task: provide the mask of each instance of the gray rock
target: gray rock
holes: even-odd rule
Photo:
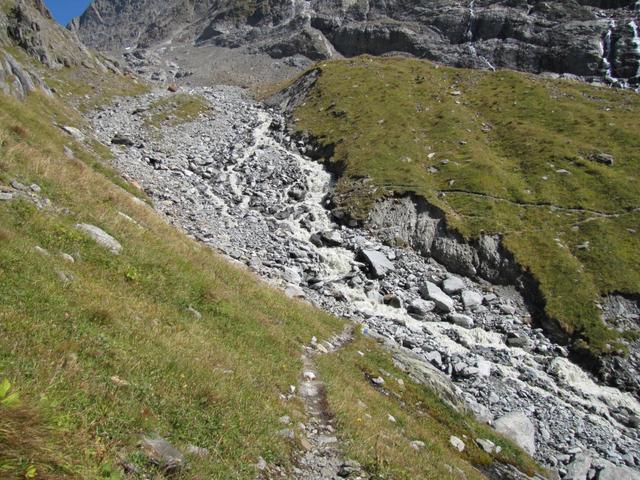
[[[211,454],[210,453],[209,449],[201,447],[199,447],[191,444],[187,446],[186,452],[187,454],[203,458],[207,457]]]
[[[142,441],[141,448],[149,460],[166,472],[175,472],[183,468],[186,462],[183,454],[167,441],[162,438],[149,439],[145,437]]]
[[[80,142],[84,141],[85,140],[85,136],[80,130],[76,128],[71,126],[61,125],[60,128],[76,140]]]
[[[395,308],[402,308],[402,299],[396,295],[392,294],[388,294],[383,297],[383,304],[391,306]]]
[[[375,278],[380,278],[385,276],[390,271],[394,269],[393,263],[380,251],[370,250],[360,250],[359,259],[363,261],[368,267],[370,274]]]
[[[75,263],[75,258],[72,256],[66,253],[61,253],[60,255],[62,259],[63,259],[69,263]]]
[[[397,0],[336,2],[311,1],[303,8],[293,8],[288,1],[261,2],[242,12],[222,9],[220,0],[203,0],[192,5],[184,0],[154,0],[120,3],[114,8],[113,0],[95,0],[82,16],[72,22],[71,27],[86,44],[102,51],[116,51],[135,44],[142,46],[160,46],[171,39],[174,48],[187,47],[196,55],[194,47],[206,44],[221,46],[240,46],[264,52],[291,65],[301,56],[315,61],[341,55],[349,57],[365,54],[380,55],[398,52],[451,65],[489,69],[506,68],[535,72],[545,71],[604,79],[602,41],[610,27],[610,18],[620,19],[612,29],[611,52],[607,52],[612,74],[627,83],[633,83],[637,70],[634,34],[623,19],[632,17],[632,1],[579,0],[575,2],[553,1],[531,3],[531,8],[519,1],[462,3],[451,0],[435,2],[406,2]],[[148,53],[141,59],[125,52],[139,67],[157,62]],[[172,34],[179,30],[185,34],[177,37]],[[305,68],[308,62],[301,61],[298,66]],[[164,73],[154,68],[159,79]]]
[[[37,253],[41,255],[46,257],[50,256],[50,255],[49,251],[39,246],[35,246],[34,249]]]
[[[12,180],[11,183],[10,183],[13,188],[17,190],[24,191],[28,189],[25,185],[21,183],[16,180]]]
[[[13,194],[9,192],[4,192],[0,191],[0,201],[11,201],[13,198]]]
[[[393,359],[394,365],[404,371],[417,383],[425,386],[435,392],[438,397],[457,411],[467,411],[465,401],[461,397],[458,391],[449,378],[430,364],[415,354],[405,349],[391,344],[387,344],[393,353]]]
[[[473,328],[474,324],[473,320],[470,316],[462,314],[454,313],[449,315],[449,320],[456,325],[468,329]]]
[[[418,440],[413,440],[415,441],[411,441],[410,444],[411,448],[415,450],[421,450],[425,448],[426,446],[427,445],[423,442]]]
[[[609,154],[601,153],[596,153],[590,156],[590,157],[593,161],[609,166],[613,166],[615,162],[615,160],[613,156]]]
[[[295,433],[293,429],[282,429],[277,432],[277,436],[291,440],[295,439]]]
[[[288,298],[297,299],[305,299],[306,295],[303,289],[300,287],[296,285],[288,285],[285,289],[284,293]]]
[[[438,287],[438,286],[431,282],[428,281],[420,287],[420,293],[425,299],[432,300],[435,304],[438,309],[445,312],[451,312],[454,308],[454,301]]]
[[[132,140],[128,137],[118,133],[111,139],[111,143],[114,145],[133,146],[134,144],[133,140]]]
[[[563,480],[587,480],[588,474],[592,464],[592,458],[588,453],[584,452],[576,455],[572,462],[567,465],[566,470],[567,472]]]
[[[477,375],[480,377],[488,377],[491,375],[492,367],[492,363],[487,360],[483,359],[479,359],[477,362],[477,367],[478,371]]]
[[[511,347],[515,347],[520,348],[526,347],[529,343],[529,339],[525,335],[518,333],[511,332],[507,335],[506,344]]]
[[[497,431],[513,441],[530,455],[534,455],[536,450],[535,443],[535,426],[527,416],[522,412],[514,412],[497,419],[494,423],[494,427]]]
[[[458,293],[464,289],[465,287],[463,280],[458,277],[453,276],[446,278],[443,282],[442,286],[442,290],[448,294],[454,294]]]
[[[310,239],[313,244],[319,247],[337,247],[343,245],[343,239],[339,231],[335,230],[319,232],[313,234]]]
[[[496,450],[496,445],[491,440],[487,439],[476,439],[476,443],[487,453],[489,454],[493,454]]]
[[[470,290],[464,290],[461,295],[463,304],[466,310],[470,310],[482,305],[483,300],[483,296],[480,294]]]
[[[121,244],[114,238],[103,230],[96,226],[88,224],[77,224],[76,228],[86,233],[97,243],[107,249],[112,253],[118,255],[122,250]]]
[[[330,231],[322,232],[321,236],[325,245],[331,247],[335,247],[343,245],[343,239],[339,231],[335,230]]]
[[[459,451],[459,452],[463,452],[465,449],[465,445],[463,441],[459,438],[456,436],[451,436],[449,441],[452,447]]]
[[[279,418],[279,422],[285,425],[290,425],[291,423],[291,418],[288,416],[283,416]]]
[[[511,315],[515,314],[516,310],[516,308],[511,305],[510,305],[502,304],[504,305],[500,305],[499,308],[504,314]]]
[[[615,466],[607,466],[598,474],[598,480],[640,480],[640,473],[636,470],[627,467]]]
[[[428,313],[433,311],[436,307],[435,302],[422,299],[414,299],[407,308],[408,313],[413,316],[419,319],[425,318]]]
[[[355,461],[351,460],[344,462],[340,465],[337,473],[339,477],[344,478],[352,477],[359,474],[362,469],[361,465]]]

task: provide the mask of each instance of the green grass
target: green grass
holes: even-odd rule
[[[58,70],[45,70],[44,78],[47,85],[55,91],[57,95],[64,99],[66,104],[84,112],[89,111],[112,101],[119,96],[131,96],[146,93],[149,89],[148,85],[130,77],[115,75],[113,73],[100,71],[97,66],[90,70],[82,66],[77,66]]]
[[[196,119],[201,115],[209,112],[212,108],[205,98],[197,95],[192,95],[181,93],[168,97],[164,97],[155,101],[150,104],[149,109],[145,114],[145,125],[158,128],[163,125],[168,126],[173,126],[192,121]]]
[[[138,445],[142,435],[162,435],[183,451],[190,443],[211,450],[208,458],[189,458],[189,468],[176,478],[202,479],[255,478],[258,456],[289,469],[295,444],[276,435],[282,414],[303,422],[306,418],[300,401],[283,401],[281,395],[299,381],[301,347],[313,337],[326,338],[343,328],[344,322],[300,301],[292,301],[245,270],[233,265],[168,225],[143,202],[144,196],[109,167],[110,152],[98,142],[77,143],[54,124],[88,128],[72,106],[81,107],[109,100],[117,91],[98,87],[75,93],[62,90],[70,75],[81,84],[82,70],[67,70],[49,79],[60,82],[56,98],[31,93],[24,103],[0,94],[0,187],[16,179],[26,184],[37,183],[53,207],[40,210],[26,199],[0,203],[0,381],[8,379],[21,400],[9,407],[0,403],[0,477],[5,478],[123,478],[120,463],[129,461],[152,478],[163,478],[143,457]],[[360,339],[340,357],[322,359],[322,369],[330,384],[329,401],[341,424],[340,435],[349,446],[361,441],[362,432],[352,427],[360,416],[341,399],[353,388],[378,409],[396,413],[407,430],[407,441],[417,434],[427,438],[432,427],[438,435],[438,445],[417,470],[414,456],[404,456],[408,444],[399,440],[397,427],[380,421],[378,435],[397,439],[385,448],[383,457],[371,449],[348,451],[381,477],[387,472],[412,472],[412,478],[434,478],[444,461],[467,471],[470,478],[482,478],[469,464],[491,461],[477,452],[460,456],[441,443],[445,428],[435,429],[439,423],[469,436],[483,427],[444,408],[432,393],[407,383],[412,401],[428,404],[435,423],[396,412],[400,404],[363,384],[362,369],[386,368],[395,371],[378,347]],[[80,222],[98,225],[123,243],[123,254],[114,257],[73,226]],[[520,468],[531,471],[531,460],[514,454]],[[123,82],[119,92],[137,93],[141,87],[116,80]],[[368,351],[366,359],[354,358],[355,347]],[[74,150],[74,160],[64,156],[65,144]],[[67,263],[62,254],[73,255],[76,263]],[[197,319],[188,308],[198,309],[203,318]],[[34,247],[45,248],[50,255],[39,254]],[[93,72],[86,72],[88,81],[94,82]]]
[[[511,71],[486,72],[448,68],[417,60],[362,57],[354,59],[319,64],[321,75],[303,104],[295,111],[296,129],[312,133],[323,144],[336,146],[332,159],[342,173],[335,190],[337,204],[355,219],[365,220],[375,200],[395,194],[415,193],[445,211],[448,224],[469,239],[485,233],[500,234],[517,261],[539,280],[549,318],[556,320],[569,335],[586,341],[594,351],[609,350],[617,336],[602,323],[596,304],[601,296],[612,292],[637,293],[640,282],[640,235],[632,232],[640,223],[640,190],[637,186],[640,172],[640,146],[637,126],[640,98],[635,93],[588,86],[581,83],[547,80]],[[593,153],[611,153],[617,160],[612,168],[589,160]],[[570,175],[556,172],[566,168]],[[589,241],[588,249],[578,248]]]
[[[142,434],[160,433],[183,448],[190,442],[212,450],[211,458],[193,462],[187,478],[251,478],[258,455],[287,466],[291,445],[274,436],[280,415],[296,415],[296,404],[283,404],[278,396],[298,381],[300,345],[314,335],[325,337],[343,323],[302,303],[291,301],[166,225],[162,220],[85,162],[68,160],[61,151],[68,138],[42,115],[49,100],[33,94],[24,105],[5,97],[0,98],[0,128],[3,143],[0,165],[3,183],[13,177],[27,183],[36,182],[61,213],[37,210],[30,202],[20,201],[0,205],[0,300],[0,370],[36,410],[47,412],[48,422],[57,432],[53,439],[71,435],[81,447],[66,452],[78,478],[98,478],[98,472],[122,458],[141,463],[136,444]],[[114,257],[73,228],[78,221],[97,224],[123,242],[124,254]],[[64,252],[76,256],[76,264],[67,264],[59,255]],[[69,285],[59,280],[59,270],[75,278]],[[110,379],[117,375],[131,385],[120,388]],[[197,321],[186,309],[191,305],[204,316]],[[48,258],[34,252],[35,245],[49,250]],[[141,227],[125,220],[119,211],[137,220]]]

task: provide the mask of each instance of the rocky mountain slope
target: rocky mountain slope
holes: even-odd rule
[[[640,203],[635,183],[640,173],[635,120],[640,105],[637,93],[584,85],[578,82],[541,79],[512,72],[486,72],[449,69],[419,60],[363,58],[321,63],[318,68],[301,77],[282,97],[300,135],[317,141],[315,156],[326,160],[339,177],[332,196],[334,214],[342,223],[366,225],[389,244],[408,245],[459,273],[518,286],[536,312],[535,320],[556,340],[572,346],[574,355],[615,385],[640,393],[636,372],[640,363],[637,334],[640,325],[636,316],[640,266],[634,252],[640,247],[637,231]],[[628,366],[603,356],[630,349]],[[617,297],[615,312],[604,322],[601,314],[612,298]]]
[[[274,59],[302,55],[314,60],[363,54],[379,55],[400,52],[450,65],[489,69],[506,68],[530,72],[551,72],[577,75],[588,80],[634,87],[639,86],[640,42],[638,31],[638,15],[640,4],[634,0],[601,0],[538,1],[510,0],[425,0],[414,2],[395,0],[380,1],[312,0],[268,0],[259,2],[248,0],[209,0],[196,3],[184,0],[149,0],[134,2],[123,0],[95,0],[82,16],[72,22],[71,27],[85,43],[99,49],[118,51],[172,42],[198,46],[215,45],[269,53]]]
[[[0,94],[0,471],[2,479],[294,478],[301,479],[400,477],[405,478],[529,478],[547,474],[530,458],[536,437],[529,414],[517,406],[520,434],[507,419],[493,428],[469,412],[459,388],[430,363],[405,349],[381,346],[386,340],[319,308],[322,303],[290,298],[266,274],[260,279],[231,257],[215,253],[211,247],[227,251],[224,235],[208,242],[170,226],[160,210],[174,206],[172,198],[156,196],[157,189],[140,176],[153,198],[132,178],[140,166],[173,195],[186,196],[206,188],[205,179],[188,187],[182,180],[207,178],[169,164],[166,158],[230,167],[225,181],[232,192],[244,190],[252,178],[243,171],[267,154],[285,162],[302,160],[281,129],[272,136],[270,125],[282,118],[257,103],[243,89],[224,87],[173,94],[165,88],[152,92],[134,78],[120,75],[51,21],[41,3],[3,3],[3,20],[29,35],[7,36],[0,48],[0,55],[10,55],[25,75],[13,89],[17,69],[3,77],[10,88]],[[319,175],[309,179],[273,176],[296,185],[279,200],[289,208],[310,208],[318,225],[332,225],[314,189],[330,176],[318,164],[309,163]],[[248,248],[232,237],[236,217],[244,224],[263,224],[235,195],[206,205],[220,210],[213,217],[228,222],[229,239],[239,251]],[[624,458],[608,460],[594,453],[593,468],[609,474],[623,468]],[[283,256],[294,244],[286,224],[271,223],[283,249],[272,253]],[[307,240],[299,244],[301,263],[320,262]],[[309,189],[308,182],[314,186],[306,204],[298,193]],[[25,88],[27,79],[40,78],[37,88]],[[185,218],[188,208],[177,210],[174,218]],[[363,266],[354,261],[353,268],[364,278]],[[611,439],[609,426],[601,431]],[[627,438],[616,443],[632,446]]]

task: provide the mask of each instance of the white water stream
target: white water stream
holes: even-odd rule
[[[366,248],[383,250],[396,265],[401,261],[392,256],[408,253],[383,247],[377,240],[361,232],[338,226],[332,220],[324,203],[332,185],[332,177],[322,166],[290,146],[290,140],[275,135],[270,128],[274,118],[270,112],[251,104],[232,90],[221,88],[220,92],[207,90],[194,92],[208,98],[212,104],[219,105],[215,118],[164,129],[160,137],[143,135],[136,117],[126,113],[154,101],[155,97],[121,100],[121,106],[93,120],[105,143],[117,132],[129,134],[156,151],[190,152],[196,139],[216,137],[216,142],[225,142],[230,154],[223,158],[206,158],[222,173],[209,181],[193,173],[175,174],[186,170],[175,153],[171,158],[178,163],[173,169],[157,171],[144,162],[138,149],[116,150],[118,168],[154,192],[166,192],[168,187],[177,192],[188,192],[191,197],[166,204],[158,201],[158,207],[166,210],[186,230],[206,234],[210,244],[223,248],[228,243],[249,254],[261,255],[274,266],[259,270],[270,281],[286,288],[291,285],[302,290],[306,296],[333,311],[349,307],[352,316],[371,329],[381,328],[380,334],[391,338],[394,330],[429,341],[442,354],[481,361],[490,366],[491,376],[482,380],[510,384],[517,394],[524,392],[532,412],[548,404],[562,413],[561,418],[579,418],[581,422],[614,434],[602,434],[607,442],[617,442],[622,436],[623,429],[608,412],[622,406],[640,416],[640,403],[630,394],[598,384],[576,365],[561,357],[554,357],[548,367],[536,352],[507,346],[502,332],[478,327],[467,329],[446,321],[446,316],[439,317],[441,321],[423,322],[411,317],[405,308],[397,308],[384,304],[380,294],[382,280],[367,280],[368,285],[344,281],[345,277],[360,271],[353,249],[338,247],[318,247],[309,240],[312,232],[337,231],[345,238],[365,237]],[[303,279],[309,260],[304,263],[274,261],[265,250],[277,246],[266,242],[258,236],[282,238],[282,243],[314,254],[313,266],[319,273],[320,280],[342,295],[345,300],[332,303],[321,292],[311,289]],[[269,198],[278,211],[289,208],[304,212],[308,221],[305,228],[297,212],[279,220],[266,210],[253,209],[250,202],[251,197]],[[307,186],[306,195],[299,201],[293,201],[288,193],[302,183]],[[247,115],[239,124],[253,124],[253,129],[237,128],[237,115]],[[555,452],[559,447],[551,443],[541,446],[543,452]],[[419,280],[426,276],[426,263],[422,263],[424,269],[412,272]],[[471,280],[466,280],[467,287],[480,292],[483,288]],[[523,371],[533,372],[537,380],[532,382],[523,377]],[[261,175],[260,168],[272,170],[273,175]],[[281,276],[282,270],[294,270],[293,274]],[[272,182],[288,178],[284,186]],[[550,441],[540,432],[539,442]],[[411,261],[410,265],[421,265],[422,260]],[[270,230],[251,229],[253,224]],[[529,408],[520,403],[512,408]],[[468,384],[457,383],[463,390]],[[541,432],[547,427],[538,423]],[[257,175],[246,175],[253,169]],[[599,412],[596,417],[588,412]]]

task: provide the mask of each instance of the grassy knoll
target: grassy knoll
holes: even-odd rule
[[[301,347],[315,335],[321,340],[342,329],[343,321],[301,302],[293,301],[169,226],[144,202],[145,197],[109,168],[106,148],[91,141],[75,142],[55,124],[86,126],[71,105],[104,102],[103,89],[89,87],[86,93],[61,92],[52,98],[32,93],[23,103],[0,95],[0,187],[5,191],[12,180],[41,186],[40,197],[51,199],[51,206],[40,210],[29,200],[0,201],[0,381],[9,380],[12,402],[0,402],[0,478],[123,478],[121,463],[128,463],[153,478],[164,478],[147,461],[137,446],[142,435],[162,435],[183,451],[190,444],[209,449],[209,457],[189,457],[188,469],[173,478],[204,479],[255,478],[257,457],[288,468],[296,443],[276,435],[281,415],[288,415],[296,422],[306,419],[300,401],[284,401],[281,396],[299,381]],[[359,368],[368,358],[354,363],[351,349],[337,365],[327,358],[326,375],[331,377],[330,406],[346,428],[339,433],[345,442],[359,440],[361,433],[350,428],[359,416],[340,398],[355,385],[365,401],[376,395],[376,416],[398,409],[396,400],[366,389]],[[395,425],[379,422],[379,435],[395,437],[395,443],[385,448],[385,467],[392,471],[413,471],[413,478],[430,478],[442,468],[423,461],[419,471],[407,464],[415,458],[402,456],[415,431],[426,437],[429,424],[397,414],[410,433],[402,443]],[[446,448],[446,430],[434,431],[440,445],[429,461],[444,462],[469,472],[468,478],[483,478],[467,462],[479,460]],[[122,254],[112,255],[74,227],[79,222],[95,224],[122,242]],[[437,406],[432,393],[409,386],[413,399]],[[352,452],[374,471],[378,461],[371,450]],[[454,430],[471,438],[478,426],[468,418]],[[444,408],[431,412],[452,428],[457,417]],[[80,70],[59,72],[58,82],[68,82],[68,74],[81,79]],[[384,358],[375,345],[365,345],[371,359]],[[64,151],[65,145],[75,153],[72,159]],[[530,468],[530,461],[522,460],[523,469]],[[137,93],[139,86],[125,92]]]
[[[191,95],[183,93],[179,93],[171,97],[165,97],[157,100],[150,105],[149,109],[145,114],[145,124],[148,126],[159,127],[163,125],[173,126],[192,121],[212,109],[208,102],[203,97],[196,95]]]
[[[501,234],[508,249],[539,280],[546,303],[546,312],[570,334],[587,342],[594,351],[608,351],[617,336],[601,322],[597,302],[601,295],[613,292],[637,293],[640,282],[640,232],[640,190],[637,186],[640,172],[640,146],[637,122],[640,100],[637,94],[563,81],[546,80],[510,71],[486,72],[448,68],[417,60],[363,57],[319,64],[321,75],[305,101],[295,112],[297,129],[310,132],[323,143],[336,146],[332,160],[344,169],[336,188],[336,199],[354,218],[365,219],[374,201],[390,194],[417,193],[444,211],[449,224],[469,239],[484,233]],[[613,167],[594,161],[595,156],[604,153],[616,158]]]

